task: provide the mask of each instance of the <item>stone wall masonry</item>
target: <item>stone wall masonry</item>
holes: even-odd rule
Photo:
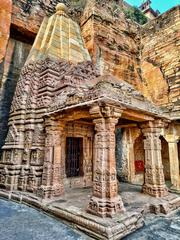
[[[24,32],[26,35],[35,37],[39,29],[41,23],[43,19],[46,14],[46,9],[48,4],[45,3],[47,2],[52,2],[50,1],[46,1],[36,0],[38,1],[30,0],[26,1],[22,0],[15,0],[13,1],[12,20],[12,24],[14,27],[19,29],[19,32]],[[52,4],[50,3],[50,9],[53,8]],[[53,2],[57,2],[59,1],[55,1]]]
[[[101,74],[109,73],[135,86],[136,89],[142,92],[144,96],[158,105],[178,108],[178,96],[179,92],[177,84],[178,78],[178,71],[179,67],[178,63],[179,57],[179,8],[177,7],[166,13],[142,27],[135,23],[126,19],[121,8],[118,12],[113,12],[114,7],[113,3],[107,1],[105,5],[102,3],[94,3],[93,2],[88,3],[84,11],[81,21],[82,34],[84,38],[87,47],[92,57],[93,61],[100,70]],[[170,19],[168,24],[165,23]]]
[[[180,6],[176,6],[165,13],[161,15],[157,18],[151,21],[144,26],[141,31],[142,45],[142,76],[149,87],[149,92],[150,90],[152,95],[156,88],[158,83],[159,104],[167,106],[170,110],[174,112],[173,117],[178,116],[180,109],[180,83],[179,79],[180,73],[180,65],[179,61],[180,49]],[[167,95],[169,99],[168,100],[163,97]],[[157,71],[159,74],[157,75]],[[155,80],[156,76],[158,76]],[[161,78],[160,76],[161,71]]]
[[[122,80],[124,80],[133,85],[139,90],[143,89],[141,79],[139,75],[139,46],[140,40],[138,34],[138,25],[125,19],[122,9],[117,16],[112,14],[108,12],[109,8],[113,10],[113,5],[110,1],[107,6],[95,5],[92,8],[92,5],[87,6],[84,12],[81,23],[82,33],[87,47],[92,57],[93,61],[100,70],[101,74],[109,73],[117,77]]]

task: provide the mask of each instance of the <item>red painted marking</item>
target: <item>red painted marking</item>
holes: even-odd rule
[[[144,172],[144,161],[140,160],[136,160],[135,163],[135,168],[136,172]]]

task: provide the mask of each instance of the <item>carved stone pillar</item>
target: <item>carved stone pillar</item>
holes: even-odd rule
[[[170,169],[171,182],[172,186],[171,189],[175,190],[180,191],[180,176],[179,165],[178,150],[178,146],[179,136],[170,135],[166,135],[165,138],[168,143],[169,151]]]
[[[42,183],[42,185],[38,191],[38,195],[44,198],[50,198],[59,196],[63,194],[64,190],[64,185],[63,181],[64,175],[64,167],[62,161],[62,148],[61,146],[62,140],[64,136],[64,128],[65,124],[62,122],[51,121],[53,120],[46,122],[46,135],[45,156],[45,160],[43,168]]]
[[[128,175],[128,181],[132,183],[134,182],[135,178],[135,163],[134,148],[134,140],[131,140],[131,142],[128,142],[128,148],[129,158],[128,156],[129,163],[128,170],[129,168]]]
[[[164,174],[163,169],[161,151],[161,142],[160,137],[163,125],[162,125],[160,121],[156,122],[149,122],[145,124],[142,125],[142,131],[145,137],[144,143],[145,155],[145,181],[143,187],[143,192],[153,196],[156,197],[162,197],[168,194],[167,188],[165,184]]]
[[[118,189],[116,173],[115,147],[115,126],[118,122],[118,118],[112,117],[103,117],[92,120],[95,124],[95,128],[96,134],[95,132],[94,149],[94,158],[93,181],[93,194],[90,200],[87,211],[93,214],[103,217],[112,217],[115,213],[119,212],[124,211],[124,207],[121,198],[118,194]]]

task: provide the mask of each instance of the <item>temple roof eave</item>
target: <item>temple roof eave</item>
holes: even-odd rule
[[[44,115],[44,117],[51,117],[63,113],[74,110],[78,109],[79,110],[82,108],[89,108],[92,106],[97,104],[98,105],[105,104],[110,105],[121,108],[122,109],[124,118],[129,115],[129,110],[131,110],[136,114],[137,118],[142,120],[143,121],[151,121],[155,119],[156,118],[160,118],[166,121],[170,121],[170,118],[168,114],[160,114],[149,111],[148,111],[145,109],[141,109],[137,107],[134,107],[130,105],[126,104],[114,99],[107,97],[99,97],[101,98],[94,99],[89,101],[83,102],[78,103],[67,106],[57,108],[57,109],[47,111]]]

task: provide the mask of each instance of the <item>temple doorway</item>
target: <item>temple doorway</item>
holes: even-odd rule
[[[83,138],[75,137],[67,137],[66,140],[66,177],[78,177],[83,175]]]
[[[164,168],[163,168],[165,180],[166,182],[166,184],[169,188],[171,185],[171,180],[170,165],[169,153],[168,142],[163,138],[165,137],[161,137],[161,144],[162,148],[161,152],[162,156],[162,163]]]

